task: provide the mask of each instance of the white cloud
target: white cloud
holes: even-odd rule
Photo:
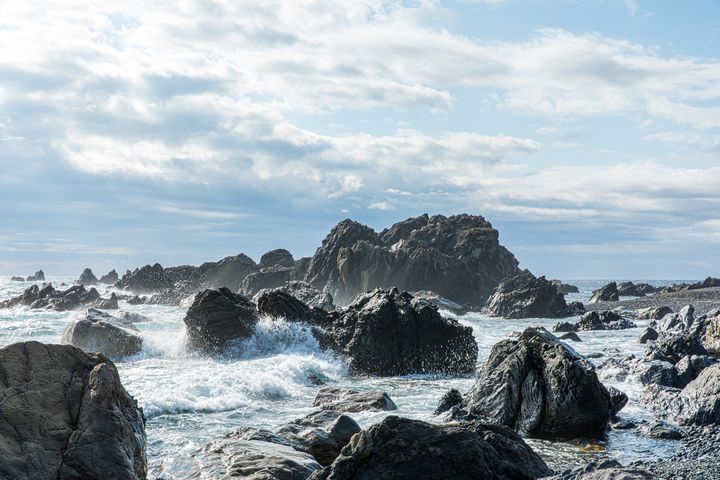
[[[624,3],[629,15],[633,16],[637,13],[638,9],[638,5],[636,0],[624,0]]]
[[[367,208],[374,210],[393,210],[395,209],[392,204],[387,201],[381,201],[379,202],[374,202],[369,204]]]

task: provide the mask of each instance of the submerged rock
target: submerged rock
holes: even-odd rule
[[[506,318],[554,318],[567,316],[569,312],[563,294],[559,293],[554,285],[542,277],[537,278],[526,270],[524,272],[504,280],[495,288],[485,306],[484,311],[487,315]]]
[[[462,424],[432,425],[421,421],[389,416],[379,423],[353,436],[334,463],[311,476],[312,480],[371,480],[384,479],[405,480],[433,480],[437,479],[474,480],[483,478],[499,480],[526,480],[550,475],[552,472],[538,455],[515,433],[504,427],[478,422],[470,422]]]
[[[477,357],[477,346],[470,327],[463,326],[453,319],[444,318],[438,313],[437,308],[422,300],[416,299],[407,293],[401,293],[394,288],[387,290],[377,289],[360,296],[345,309],[331,313],[326,327],[318,333],[322,345],[339,353],[347,359],[352,372],[383,376],[416,373],[452,373],[473,371]]]
[[[82,273],[79,278],[76,282],[76,284],[88,286],[92,286],[97,284],[98,280],[95,276],[90,268],[86,268]]]
[[[236,294],[224,287],[217,290],[206,290],[197,294],[184,319],[187,333],[187,341],[189,349],[209,353],[217,353],[225,346],[228,341],[245,339],[251,336],[258,319],[254,304],[242,295]]]
[[[610,394],[598,379],[592,364],[543,328],[528,328],[516,339],[503,340],[494,346],[487,361],[477,372],[475,383],[470,391],[465,397],[463,406],[471,413],[531,436],[553,438],[568,438],[602,436],[606,430],[614,409]]]
[[[598,289],[593,292],[589,303],[596,303],[608,301],[619,301],[619,295],[616,282],[611,282]]]
[[[99,352],[113,359],[119,359],[139,353],[142,349],[143,341],[139,331],[129,322],[96,309],[89,309],[84,316],[69,323],[63,332],[61,342],[65,344],[71,344],[87,352]]]
[[[112,285],[116,284],[119,280],[119,277],[116,271],[114,269],[102,276],[99,280],[99,282],[108,285]]]
[[[0,478],[19,480],[52,479],[66,480],[111,478],[125,480],[146,479],[146,440],[143,414],[132,397],[123,388],[117,371],[112,362],[98,354],[88,354],[77,348],[67,345],[47,345],[36,342],[15,343],[0,350],[0,371],[2,375],[2,400],[0,404],[0,459]]]
[[[332,410],[343,412],[351,413],[370,410],[385,411],[397,410],[397,406],[392,400],[386,392],[382,391],[359,392],[357,391],[332,387],[324,387],[319,390],[312,404],[313,407],[320,407],[325,410]]]

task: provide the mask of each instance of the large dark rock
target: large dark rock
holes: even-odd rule
[[[576,286],[564,283],[558,279],[550,279],[550,283],[554,285],[557,291],[562,294],[573,293],[578,293],[580,289]]]
[[[85,268],[76,283],[80,285],[91,286],[98,284],[98,280],[90,268]]]
[[[72,310],[83,307],[94,305],[100,300],[100,296],[95,288],[85,289],[84,285],[75,285],[65,290],[55,290],[52,284],[44,284],[40,289],[36,284],[29,287],[19,296],[0,302],[0,308],[7,308],[19,305],[23,305],[35,309],[41,308],[62,311]]]
[[[646,357],[650,359],[662,360],[675,364],[683,357],[687,355],[709,355],[703,344],[701,338],[689,332],[684,332],[680,333],[662,336],[646,348]]]
[[[261,314],[277,318],[283,318],[290,321],[303,321],[308,323],[321,325],[327,322],[327,312],[321,309],[315,308],[311,308],[307,305],[290,294],[280,289],[274,290],[266,290],[262,292],[256,297],[258,312]]]
[[[266,268],[278,266],[281,267],[294,267],[295,261],[291,253],[285,249],[275,249],[263,254],[259,263],[260,268]]]
[[[305,280],[320,290],[328,291],[338,304],[347,304],[359,294],[375,288],[396,286],[402,290],[411,291],[430,290],[457,303],[482,306],[492,290],[502,279],[519,273],[518,262],[510,252],[498,243],[498,232],[480,216],[462,215],[448,217],[423,215],[396,224],[379,234],[370,228],[350,220],[345,220],[334,227],[317,250],[307,266]]]
[[[24,282],[26,281],[25,277],[13,276],[11,277],[11,281],[16,282]]]
[[[552,473],[540,457],[515,433],[504,427],[477,422],[470,422],[462,424],[433,425],[420,421],[391,416],[379,423],[355,435],[332,465],[312,475],[312,480],[374,480],[383,479],[406,480],[434,480],[438,479],[471,480],[481,479],[496,480],[529,480],[542,477]]]
[[[576,325],[576,330],[579,331],[606,330],[617,330],[637,327],[634,323],[624,318],[619,314],[613,311],[591,311],[582,315]]]
[[[528,328],[516,339],[503,340],[494,346],[486,363],[478,370],[474,386],[465,398],[463,406],[471,413],[531,436],[554,438],[566,438],[600,436],[604,434],[614,409],[610,394],[598,379],[592,364],[543,328]]]
[[[114,269],[102,276],[99,280],[99,282],[108,285],[112,285],[116,284],[119,280],[119,277],[116,271]]]
[[[703,425],[720,425],[720,362],[703,370],[696,379],[689,383],[682,391],[680,395],[681,408],[681,415],[680,420],[682,424]]]
[[[416,373],[444,372],[448,373],[469,372],[474,369],[477,357],[477,345],[472,334],[472,329],[461,325],[455,320],[441,317],[435,306],[394,289],[387,290],[377,289],[360,296],[345,309],[331,313],[328,325],[318,334],[322,344],[346,357],[352,372],[374,375],[400,375]]]
[[[70,345],[46,345],[36,342],[15,343],[0,350],[0,440],[0,478],[18,480],[55,479],[65,480],[96,479],[140,480],[146,478],[146,439],[143,415],[133,398],[124,390],[114,364],[99,354],[88,354]]]
[[[208,262],[203,264],[191,272],[187,272],[182,275],[178,275],[179,278],[174,281],[183,280],[189,281],[197,288],[205,288],[216,289],[224,286],[232,291],[239,291],[242,282],[247,275],[257,271],[259,267],[251,258],[244,254],[240,254],[227,257],[217,262]]]
[[[385,391],[372,391],[362,392],[332,387],[323,387],[318,392],[312,404],[313,407],[319,407],[325,410],[331,410],[350,413],[372,410],[383,411],[388,411],[397,410],[397,406]]]
[[[426,290],[421,290],[423,291],[411,292],[411,295],[416,298],[422,299],[434,305],[440,310],[445,310],[456,315],[465,315],[468,311],[467,307],[458,303],[443,297],[442,297],[434,292]]]
[[[112,293],[109,299],[99,299],[96,303],[96,308],[101,309],[118,309],[119,307],[118,303],[118,299],[115,293]]]
[[[640,297],[655,293],[659,290],[651,285],[646,283],[623,282],[617,285],[618,296],[631,296]]]
[[[609,301],[619,301],[619,295],[616,282],[611,282],[598,289],[593,292],[589,303],[595,303]]]
[[[506,318],[555,318],[568,316],[568,309],[563,294],[559,293],[554,285],[543,277],[537,278],[526,270],[520,274],[504,280],[495,288],[485,306],[484,311],[487,315]]]
[[[73,345],[87,352],[99,352],[114,360],[120,359],[137,354],[142,350],[143,340],[138,329],[130,322],[123,319],[95,309],[89,309],[83,316],[75,320],[71,320],[62,334],[61,343]]]
[[[254,304],[242,295],[236,294],[224,287],[217,290],[206,290],[197,294],[184,319],[187,333],[187,343],[190,350],[195,350],[207,353],[219,353],[229,341],[246,339],[252,335],[257,319],[257,315]]]
[[[126,273],[118,283],[118,287],[136,293],[150,293],[160,291],[172,287],[172,282],[163,268],[160,264],[157,263],[151,266],[147,265],[132,272]]]
[[[637,467],[623,467],[617,460],[607,460],[592,462],[584,466],[574,468],[565,470],[552,477],[552,480],[655,480],[656,478],[651,472],[645,469]]]

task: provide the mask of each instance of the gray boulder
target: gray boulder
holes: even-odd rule
[[[560,280],[556,279],[551,279],[550,282],[555,286],[557,291],[562,294],[573,293],[578,293],[580,289],[576,286],[564,283]]]
[[[256,272],[251,273],[246,276],[241,283],[239,291],[251,298],[264,289],[276,289],[281,287],[291,280],[293,269],[289,267],[273,266],[274,267],[263,268]]]
[[[591,311],[582,315],[576,325],[576,330],[579,331],[606,330],[618,330],[630,328],[635,328],[636,326],[633,322],[624,318],[619,314],[613,311],[607,310],[605,311]]]
[[[184,319],[187,335],[187,345],[190,350],[206,353],[220,353],[229,341],[246,339],[251,336],[258,319],[255,305],[242,295],[236,294],[224,287],[217,290],[208,289],[197,294]]]
[[[134,355],[142,351],[143,339],[136,327],[120,318],[95,309],[89,309],[83,317],[69,322],[62,335],[61,343],[73,345],[87,352],[98,352],[115,360]]]
[[[321,325],[327,322],[327,312],[318,308],[311,308],[290,294],[280,289],[273,290],[264,290],[256,296],[256,300],[259,314],[266,315],[276,318],[283,318],[290,321],[303,321],[315,325]]]
[[[319,407],[325,410],[332,410],[341,412],[352,413],[364,411],[388,411],[397,410],[397,406],[385,391],[376,391],[360,392],[352,390],[329,387],[323,387],[318,392],[312,404],[313,407]]]
[[[645,344],[649,341],[653,341],[658,339],[659,335],[657,331],[651,327],[647,327],[640,336],[638,340],[640,344]]]
[[[589,303],[596,303],[608,301],[619,301],[619,295],[616,282],[611,282],[598,289],[593,292]]]
[[[498,480],[527,480],[550,475],[552,472],[543,461],[518,435],[504,427],[478,422],[459,424],[435,425],[416,420],[390,416],[379,423],[353,436],[338,458],[328,467],[312,475],[312,480],[374,480],[383,479],[406,480],[431,480],[442,479],[465,480],[487,479]]]
[[[680,395],[681,408],[681,423],[695,425],[720,425],[720,364],[716,363],[702,371],[697,378],[688,384],[682,391]]]
[[[433,305],[392,288],[388,290],[377,289],[359,296],[355,301],[343,310],[330,313],[328,323],[321,331],[316,330],[320,343],[345,357],[354,373],[385,376],[403,375],[413,373],[453,373],[473,371],[477,358],[477,346],[470,327],[462,326],[455,320],[442,317]]]
[[[100,354],[88,354],[70,345],[46,345],[36,342],[15,343],[0,350],[0,366],[2,390],[0,433],[0,478],[19,480],[52,479],[66,480],[97,479],[139,480],[146,478],[146,440],[143,414],[132,397],[123,388],[117,371],[113,363]]]
[[[98,280],[95,276],[90,268],[86,268],[82,273],[79,278],[76,282],[76,284],[88,286],[92,286],[97,284]]]
[[[434,292],[426,290],[411,292],[411,295],[416,298],[422,299],[430,303],[435,306],[440,310],[445,310],[456,315],[464,315],[469,311],[466,307],[446,298],[442,297]]]
[[[116,284],[119,280],[119,277],[116,271],[114,269],[102,276],[99,280],[99,282],[108,285],[112,285]]]
[[[487,315],[506,318],[554,318],[569,316],[568,308],[563,295],[557,291],[556,287],[543,277],[536,278],[533,274],[526,270],[517,275],[504,280],[494,289],[483,310]]]
[[[604,435],[611,417],[615,413],[611,395],[598,379],[593,365],[570,347],[542,328],[527,328],[518,338],[505,340],[495,345],[487,361],[477,372],[474,386],[465,397],[463,406],[470,413],[506,426],[529,436],[553,438],[569,438],[599,436]]]

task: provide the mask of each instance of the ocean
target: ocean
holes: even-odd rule
[[[186,307],[131,305],[121,301],[119,309],[144,314],[150,321],[136,324],[145,338],[145,347],[140,354],[117,364],[124,386],[138,401],[147,418],[149,479],[182,479],[197,464],[192,454],[210,441],[221,437],[239,427],[271,428],[308,414],[318,387],[312,377],[320,378],[328,385],[362,390],[384,389],[398,406],[398,411],[351,414],[364,427],[374,424],[390,413],[432,422],[438,421],[432,414],[441,396],[451,387],[466,392],[474,382],[472,376],[422,375],[378,378],[350,377],[343,359],[321,349],[308,328],[300,324],[265,318],[260,321],[252,338],[237,345],[233,355],[221,360],[186,354],[184,347],[185,335],[183,321]],[[606,441],[582,440],[570,442],[528,441],[553,468],[578,465],[598,457],[619,459],[622,463],[668,456],[678,448],[678,442],[641,437],[633,430],[613,430]],[[18,308],[0,309],[0,347],[26,339],[58,344],[65,325],[84,311],[56,312]],[[616,331],[580,332],[583,343],[570,343],[580,354],[603,353],[604,357],[592,360],[598,364],[609,358],[643,354],[644,347],[636,341],[647,321],[636,321],[638,328]],[[477,312],[457,317],[462,324],[471,326],[479,346],[479,362],[483,363],[495,343],[528,326],[552,327],[558,319],[534,319],[512,320],[489,318]],[[600,377],[605,384],[617,387],[630,397],[620,416],[638,422],[649,419],[651,414],[638,399],[644,388],[632,378],[620,382]],[[566,295],[568,301],[588,301],[591,291],[608,282],[601,280],[568,280],[563,281],[579,287],[580,292]],[[0,279],[0,300],[22,293],[31,283],[11,282],[8,276]],[[56,287],[63,282],[71,284],[74,279],[69,277],[47,277]],[[659,281],[635,279],[659,286],[688,280]],[[602,451],[587,451],[586,445],[600,445]],[[104,297],[109,287],[101,286],[99,290]]]

